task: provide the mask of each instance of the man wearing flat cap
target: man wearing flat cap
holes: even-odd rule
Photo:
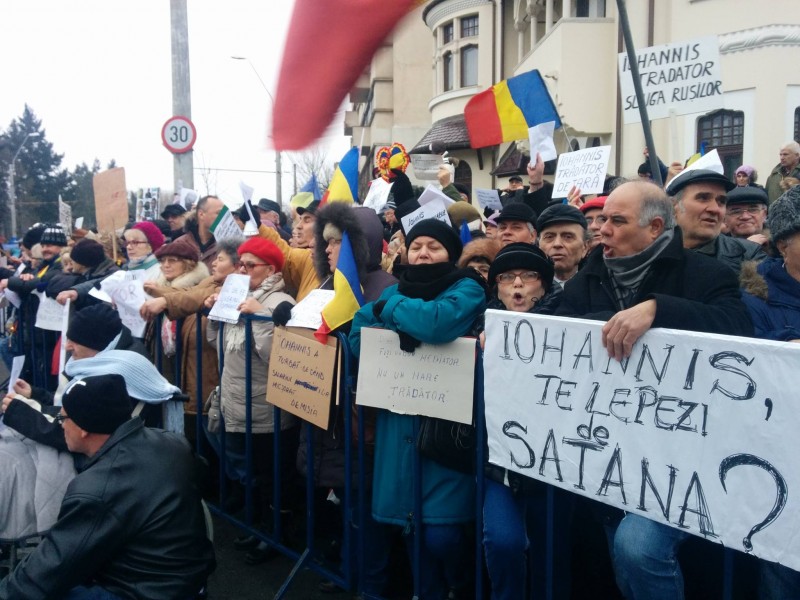
[[[291,240],[291,233],[287,232],[281,225],[281,206],[276,202],[266,198],[261,198],[255,208],[259,212],[260,222],[271,221],[274,225],[279,235],[287,242]]]
[[[159,430],[147,429],[139,418],[130,419],[130,400],[122,376],[113,373],[73,381],[64,393],[60,419],[70,451],[87,457],[83,467],[67,488],[57,521],[39,546],[0,583],[0,599],[43,600],[49,598],[192,598],[200,591],[215,566],[214,549],[206,533],[205,517],[198,489],[198,468],[188,443],[179,436]]]
[[[539,246],[553,262],[555,267],[555,281],[562,285],[577,273],[581,262],[586,253],[591,235],[587,233],[588,224],[584,214],[577,207],[567,204],[556,204],[545,209],[538,218],[536,227],[538,234]]]
[[[763,260],[766,255],[758,244],[746,240],[720,235],[726,212],[727,194],[736,186],[727,177],[714,171],[705,169],[696,169],[683,171],[671,181],[666,190],[673,202],[676,221],[682,232],[684,248],[692,250],[712,257],[727,265],[738,274],[742,263],[749,260]]]
[[[165,207],[160,216],[169,223],[170,229],[169,238],[173,241],[185,233],[184,228],[187,210],[180,204],[170,204]]]
[[[725,219],[725,224],[731,237],[745,239],[755,243],[763,247],[769,240],[765,227],[767,208],[769,202],[767,193],[763,189],[752,186],[742,186],[734,189],[728,193],[727,208]]]
[[[515,242],[535,244],[537,238],[536,223],[536,214],[530,207],[520,202],[512,202],[504,207],[500,213],[494,219],[498,226],[496,237],[500,242],[502,247]]]

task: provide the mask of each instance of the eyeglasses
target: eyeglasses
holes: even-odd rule
[[[266,263],[241,262],[239,267],[241,267],[248,271],[252,271],[255,267],[266,266],[270,266]]]
[[[56,415],[54,419],[56,423],[63,426],[64,422],[71,418],[67,415],[61,414],[60,413]]]
[[[727,209],[727,214],[731,216],[740,216],[746,213],[750,215],[757,215],[761,213],[766,208],[760,205],[758,206],[739,206]]]
[[[533,271],[525,271],[515,272],[507,272],[497,275],[496,282],[504,284],[513,283],[518,276],[522,281],[527,283],[536,281],[540,279],[540,273]]]
[[[127,240],[125,240],[124,243],[127,246],[136,246],[146,244],[150,243],[147,241]]]

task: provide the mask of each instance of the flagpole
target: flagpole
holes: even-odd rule
[[[663,183],[656,153],[649,119],[642,89],[635,49],[632,38],[626,7],[625,0],[616,0],[631,74],[636,95],[641,122],[649,155],[648,159],[650,164],[654,183],[661,187]]]

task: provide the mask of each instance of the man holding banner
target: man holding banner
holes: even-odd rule
[[[629,182],[614,190],[605,203],[603,214],[606,220],[601,229],[601,247],[590,254],[584,268],[566,284],[559,315],[607,321],[602,330],[602,341],[610,356],[619,361],[629,358],[634,343],[651,327],[660,327],[743,336],[753,335],[752,323],[740,298],[737,279],[733,271],[707,256],[683,249],[681,229],[675,227],[673,209],[663,190],[647,182]],[[630,600],[651,600],[683,598],[683,578],[677,559],[678,548],[690,534],[628,512],[612,534],[613,561],[617,582],[625,597]]]

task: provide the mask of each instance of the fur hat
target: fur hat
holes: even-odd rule
[[[112,434],[120,426],[131,418],[132,403],[128,394],[124,378],[118,374],[108,374],[73,380],[66,389],[62,398],[63,407],[68,417],[80,428],[90,433],[103,434]]]
[[[75,244],[71,251],[71,257],[73,261],[87,268],[92,269],[101,264],[106,257],[103,247],[99,242],[91,239],[85,238]]]
[[[770,205],[767,221],[767,225],[770,231],[772,237],[772,241],[776,242],[789,237],[800,230],[800,185],[792,187]]]
[[[459,234],[450,226],[446,223],[432,218],[428,218],[420,221],[413,226],[406,236],[405,243],[407,250],[416,238],[423,236],[431,237],[441,243],[447,250],[450,262],[456,263],[460,257],[463,247]]]
[[[365,232],[356,210],[363,210],[353,205],[340,202],[333,202],[327,204],[319,210],[314,226],[315,246],[320,252],[313,252],[314,266],[318,277],[321,282],[331,274],[327,255],[324,251],[331,236],[340,239],[343,232],[347,232],[360,278],[365,277],[370,255],[369,247]]]
[[[47,225],[43,232],[39,241],[40,244],[44,245],[44,244],[60,246],[67,246],[67,238],[65,233],[61,226],[57,224],[53,225]]]
[[[517,269],[535,271],[539,273],[545,290],[550,291],[554,275],[554,267],[552,262],[540,248],[529,243],[516,242],[505,246],[496,256],[490,268],[489,277],[489,284],[494,285],[497,276],[510,270]]]
[[[106,303],[102,303],[89,306],[75,313],[70,320],[67,332],[67,338],[73,342],[98,351],[103,351],[122,330],[122,322],[117,312]]]
[[[458,261],[457,266],[464,269],[470,261],[477,259],[484,259],[490,266],[501,248],[500,241],[488,238],[478,238],[466,244],[463,249],[461,256]]]
[[[141,221],[132,226],[132,229],[141,231],[146,237],[152,252],[156,252],[164,243],[164,236],[157,226],[151,222],[147,221]]]
[[[239,246],[238,253],[240,257],[245,253],[249,253],[255,255],[265,263],[275,267],[276,271],[280,272],[284,264],[284,255],[274,242],[258,236],[254,236],[249,238]]]
[[[200,262],[200,251],[191,243],[187,237],[182,236],[173,241],[163,245],[155,252],[155,256],[159,259],[163,257],[170,256],[181,258],[192,261]]]

